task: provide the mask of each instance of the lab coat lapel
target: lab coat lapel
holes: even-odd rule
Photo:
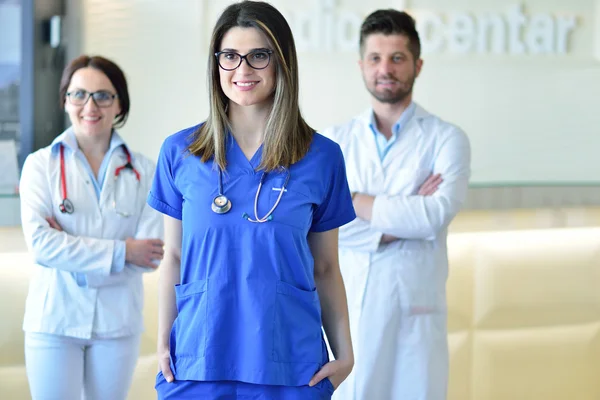
[[[392,145],[382,162],[383,169],[386,170],[393,165],[397,168],[402,166],[407,167],[416,167],[411,164],[411,160],[418,158],[417,154],[418,150],[417,146],[419,136],[423,133],[420,122],[430,114],[416,103],[414,115],[407,121],[405,125],[400,131],[396,140]]]
[[[375,177],[383,175],[383,170],[373,131],[370,126],[371,122],[371,118],[373,111],[372,109],[368,109],[359,117],[360,127],[356,134],[358,135],[357,146],[354,150],[358,153],[356,155],[360,160],[362,181],[365,182],[370,182],[373,177],[364,174],[371,170],[368,166],[368,163],[372,165],[375,172]]]
[[[105,172],[106,174],[103,185],[100,192],[100,200],[99,204],[101,209],[104,209],[108,207],[112,207],[113,196],[113,192],[115,189],[115,172],[117,168],[125,164],[127,161],[123,151],[121,148],[116,148],[113,152],[107,168]],[[123,177],[119,178],[122,179]]]

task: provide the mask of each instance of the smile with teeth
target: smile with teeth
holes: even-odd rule
[[[238,86],[245,87],[249,87],[257,84],[259,82],[236,82],[235,84]]]
[[[96,121],[100,120],[101,117],[93,117],[86,116],[82,117],[83,120],[88,121]]]

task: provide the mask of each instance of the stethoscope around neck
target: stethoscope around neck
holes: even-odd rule
[[[63,144],[60,144],[60,154],[61,190],[62,200],[58,207],[60,212],[64,214],[72,214],[74,211],[73,203],[68,198],[66,182],[66,169],[64,157],[64,148]],[[115,169],[114,176],[115,181],[117,180],[122,170],[129,169],[135,174],[138,184],[140,181],[140,173],[135,168],[131,162],[131,156],[127,148],[123,144],[122,148],[126,156],[127,162],[123,165]],[[117,211],[116,201],[114,198],[116,188],[113,188],[113,200],[112,205],[116,212],[121,215],[127,217],[131,215],[130,213]]]
[[[273,213],[279,204],[288,184],[291,175],[289,168],[286,168],[286,178],[276,201],[272,208],[262,218],[258,216],[258,201],[262,186],[267,173],[263,172],[261,176],[254,200],[254,218],[251,218],[245,211],[242,216],[242,217],[250,222],[257,223],[262,223],[270,221],[273,219]],[[223,188],[223,172],[219,167],[218,172],[218,195],[213,200],[211,207],[212,211],[218,214],[224,214],[230,211],[232,207],[231,201],[225,196]]]

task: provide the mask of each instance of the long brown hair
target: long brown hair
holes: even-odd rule
[[[270,171],[282,166],[287,167],[303,158],[308,150],[315,131],[304,121],[299,108],[299,84],[297,54],[291,29],[282,14],[267,2],[244,1],[229,6],[222,13],[213,30],[209,51],[208,70],[208,83],[210,110],[207,120],[194,134],[194,139],[189,148],[190,153],[200,157],[203,163],[214,157],[214,161],[223,171],[226,167],[226,137],[231,128],[226,109],[229,100],[221,88],[219,76],[219,68],[215,53],[219,51],[223,37],[232,27],[255,28],[264,34],[273,47],[272,61],[276,67],[276,83],[271,110],[266,124],[261,163],[258,168]]]

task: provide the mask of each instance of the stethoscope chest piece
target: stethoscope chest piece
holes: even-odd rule
[[[249,222],[258,223],[270,222],[273,218],[272,214],[278,205],[284,192],[290,177],[290,172],[288,168],[285,182],[281,188],[280,193],[274,205],[263,218],[258,218],[258,201],[261,189],[265,178],[266,172],[262,173],[256,193],[254,201],[254,209],[255,219],[251,218],[246,212],[241,216]],[[230,201],[223,193],[222,171],[219,168],[218,179],[218,195],[213,200],[211,207],[212,211],[218,214],[224,214],[231,210],[232,205]]]
[[[58,207],[60,212],[64,214],[72,214],[74,211],[73,203],[68,199],[66,181],[66,171],[64,155],[64,146],[61,142],[60,147],[60,171],[61,175],[60,179],[62,200]],[[116,168],[114,176],[115,182],[116,182],[120,174],[123,169],[130,169],[135,175],[139,185],[141,175],[135,168],[131,162],[131,156],[127,148],[123,144],[122,148],[127,158],[127,163],[120,167]],[[129,217],[131,213],[117,211],[115,197],[115,189],[113,189],[113,209],[119,214],[125,217]]]
[[[224,214],[231,210],[232,205],[230,200],[224,195],[220,194],[214,198],[212,203],[211,205],[212,211],[218,214]]]
[[[59,206],[59,210],[64,214],[64,213],[71,214],[74,212],[74,207],[72,203],[69,199],[65,198],[63,200]]]

